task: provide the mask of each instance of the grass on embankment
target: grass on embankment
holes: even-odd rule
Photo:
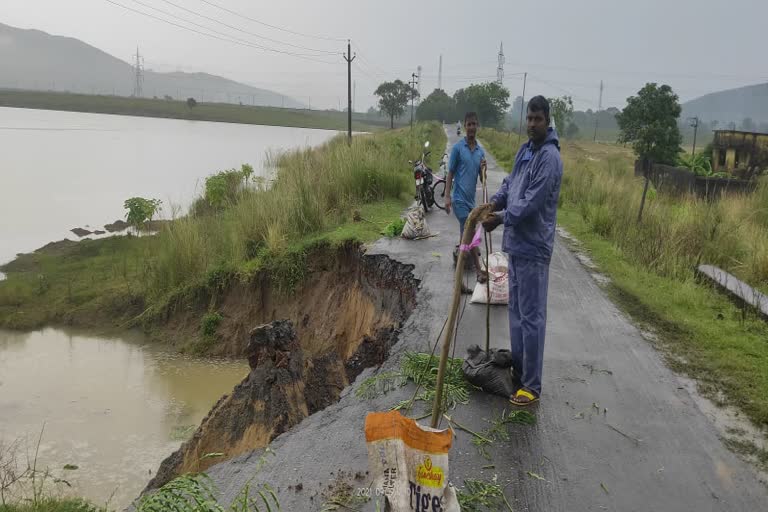
[[[726,402],[738,406],[756,423],[768,426],[768,323],[743,310],[711,286],[696,280],[693,270],[698,263],[710,263],[730,271],[752,285],[765,289],[768,284],[768,183],[751,196],[729,197],[710,203],[692,198],[672,198],[651,189],[648,196],[642,222],[638,224],[637,217],[642,191],[642,180],[634,177],[632,165],[634,158],[630,150],[614,145],[564,141],[562,152],[565,168],[558,221],[583,243],[595,262],[613,280],[608,290],[614,300],[639,323],[653,328],[661,337],[661,348],[673,356],[668,359],[673,367],[696,378],[702,391],[717,402]],[[508,140],[509,136],[490,137],[485,133],[483,140],[494,155],[497,151],[496,142]]]
[[[92,505],[84,501],[77,499],[57,499],[51,498],[41,500],[36,504],[29,503],[25,504],[14,504],[0,505],[0,512],[105,512],[106,510]]]
[[[94,95],[54,92],[0,90],[0,106],[65,111],[193,120],[263,125],[339,130],[347,130],[347,112],[317,111],[297,109],[201,102],[191,108],[187,106],[186,101]],[[390,120],[384,119],[373,121],[366,119],[355,119],[353,114],[353,131],[374,131],[388,128]]]
[[[435,147],[445,146],[445,134],[438,124],[423,124],[414,128],[357,136],[350,147],[342,136],[318,148],[288,153],[277,159],[278,173],[270,188],[248,187],[223,208],[186,216],[167,224],[156,237],[116,237],[60,245],[20,258],[5,267],[8,278],[0,283],[0,327],[33,328],[52,323],[100,327],[121,326],[144,311],[149,318],[175,298],[203,289],[219,289],[233,279],[247,280],[258,271],[268,271],[277,288],[291,289],[306,275],[306,259],[316,245],[354,240],[363,241],[375,240],[386,225],[397,218],[408,201],[412,201],[413,180],[407,160],[418,156],[426,139]],[[357,209],[364,220],[353,222],[353,211]]]

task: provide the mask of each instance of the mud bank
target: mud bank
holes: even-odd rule
[[[203,471],[213,465],[269,444],[274,438],[290,429],[308,416],[338,401],[340,394],[364,369],[383,364],[397,339],[400,327],[413,310],[419,282],[412,276],[412,266],[401,264],[383,255],[369,256],[356,244],[327,250],[314,254],[309,275],[294,295],[286,296],[273,290],[266,276],[253,282],[236,284],[216,297],[198,297],[196,305],[178,305],[168,319],[167,329],[175,330],[175,337],[181,338],[199,316],[198,306],[212,300],[223,317],[212,352],[247,358],[252,369],[247,377],[213,407],[192,437],[162,463],[147,489],[157,488],[182,473]]]

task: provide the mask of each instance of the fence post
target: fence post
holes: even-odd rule
[[[650,171],[652,167],[652,163],[650,159],[644,158],[643,160],[644,188],[640,205],[637,222],[639,223],[641,222],[648,189],[649,185],[649,177]]]

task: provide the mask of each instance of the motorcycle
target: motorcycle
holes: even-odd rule
[[[435,204],[433,188],[433,178],[434,176],[430,168],[424,163],[426,158],[431,152],[426,149],[429,147],[429,140],[424,145],[425,150],[419,160],[413,161],[409,160],[409,164],[413,165],[413,169],[416,188],[416,193],[415,198],[423,208],[426,214],[431,206]]]

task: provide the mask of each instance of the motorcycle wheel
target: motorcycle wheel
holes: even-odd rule
[[[438,181],[432,188],[432,192],[434,203],[439,209],[444,210],[445,198],[445,181]]]
[[[429,212],[429,206],[427,189],[426,185],[421,187],[420,196],[420,201],[425,213]]]

